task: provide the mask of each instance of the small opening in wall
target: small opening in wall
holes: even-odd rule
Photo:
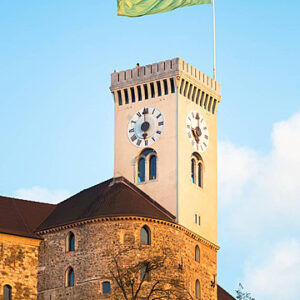
[[[184,87],[185,81],[183,78],[181,81],[180,90],[180,94],[183,94],[183,89]]]
[[[210,96],[208,107],[208,111],[211,112],[211,108],[213,100],[212,96],[211,98]]]
[[[168,86],[166,78],[165,80],[163,80],[164,87],[165,93],[165,95],[168,95]]]
[[[197,224],[197,219],[198,221],[197,215],[196,213],[195,216],[195,224]]]
[[[120,107],[122,104],[122,99],[121,92],[119,89],[117,93],[118,95],[118,101]]]
[[[124,90],[125,98],[125,104],[128,104],[129,103],[128,90],[126,89]]]
[[[200,92],[201,92],[199,88],[197,91],[196,101],[195,99],[196,104],[200,103],[199,102],[199,100]]]
[[[143,85],[144,89],[145,99],[146,101],[149,97],[148,96],[148,88],[147,84],[145,84]]]
[[[155,97],[155,93],[154,84],[152,81],[150,84],[151,94],[151,98],[154,98]]]
[[[215,98],[214,101],[212,109],[212,113],[215,114],[216,105],[217,101]]]
[[[174,80],[173,78],[170,78],[171,89],[171,93],[175,93],[175,89]]]
[[[158,96],[161,96],[161,94],[162,96],[161,85],[160,81],[157,81],[157,84]]]
[[[131,94],[132,103],[136,102],[135,101],[135,92],[133,87],[130,88]]]
[[[201,218],[202,217],[198,216],[198,225],[201,225]]]
[[[196,91],[197,91],[196,87],[194,87],[193,94],[192,95],[192,99],[191,99],[194,103],[195,99]]]
[[[193,89],[193,85],[191,84],[190,83],[188,94],[188,99],[191,99],[191,93]]]
[[[137,86],[138,96],[138,100],[141,101],[142,99],[141,86]]]

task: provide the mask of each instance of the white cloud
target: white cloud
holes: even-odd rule
[[[29,189],[22,188],[16,191],[15,193],[15,197],[18,198],[28,200],[32,200],[42,202],[51,203],[55,203],[55,204],[63,200],[64,200],[70,196],[69,192],[65,190],[50,190],[46,188],[35,186],[36,187],[28,188]]]
[[[264,262],[257,266],[249,265],[246,268],[246,272],[244,281],[252,295],[257,299],[272,300],[281,300],[285,299],[290,300],[295,300],[299,299],[300,275],[300,245],[299,241],[293,240],[288,240],[276,245]]]

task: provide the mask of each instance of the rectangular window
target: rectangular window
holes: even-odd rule
[[[185,81],[186,80],[182,79],[180,87],[180,94],[183,94],[183,90],[185,82]]]
[[[216,105],[217,101],[215,98],[214,101],[212,109],[212,113],[215,114]]]
[[[121,92],[119,89],[117,93],[118,95],[118,101],[120,107],[122,104],[122,99]]]
[[[175,93],[175,89],[174,80],[173,78],[170,78],[171,89],[171,93]]]
[[[125,104],[129,104],[128,90],[126,89],[124,90],[125,98]]]
[[[133,86],[131,89],[130,87],[131,95],[132,103],[136,102],[135,101],[135,92]]]
[[[191,85],[190,83],[188,94],[188,99],[191,99],[191,94],[193,87],[192,83]]]
[[[144,84],[144,88],[145,100],[149,99],[148,98],[148,88],[147,84]]]
[[[196,213],[195,216],[195,224],[197,224],[197,219],[198,221],[197,215]]]
[[[167,79],[163,80],[164,87],[165,95],[168,95],[168,89],[167,80],[165,80]]]
[[[161,85],[160,81],[157,81],[157,84],[158,96],[161,96],[162,94]]]
[[[142,99],[141,86],[137,86],[138,96],[138,101],[141,101]]]
[[[195,101],[197,105],[199,102],[200,94],[201,90],[199,89],[198,88],[196,99]]]
[[[202,224],[201,223],[201,218],[202,217],[198,216],[198,225]]]
[[[154,98],[155,97],[155,93],[154,84],[152,81],[150,84],[151,94],[151,98]]]

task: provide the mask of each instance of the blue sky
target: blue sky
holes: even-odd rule
[[[116,17],[116,1],[87,0],[15,1],[2,0],[0,4],[0,156],[0,194],[48,201],[69,195],[113,176],[113,100],[109,89],[111,72],[116,68],[120,70],[134,67],[137,62],[143,65],[179,56],[207,74],[212,75],[212,42],[211,5],[205,5],[186,8],[167,13],[138,18]],[[298,158],[300,125],[300,76],[299,1],[216,1],[217,78],[222,84],[222,101],[218,109],[219,171],[219,262],[218,281],[231,292],[242,281],[257,299],[295,299],[299,292],[300,264],[299,211],[300,187],[297,179],[300,162]],[[275,284],[269,291],[270,281]],[[286,296],[277,295],[284,291]]]

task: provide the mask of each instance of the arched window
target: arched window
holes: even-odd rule
[[[105,281],[107,282],[103,282],[102,285],[102,294],[106,294],[111,292],[111,285],[109,281]]]
[[[65,281],[65,283],[66,287],[70,287],[74,286],[74,271],[72,267],[69,267],[66,272]]]
[[[154,180],[157,178],[157,157],[156,153],[153,149],[147,148],[141,152],[137,158],[137,182],[139,183],[147,181]]]
[[[198,245],[196,245],[195,250],[195,261],[200,263],[200,249]]]
[[[67,235],[66,240],[66,250],[67,252],[71,251],[75,251],[75,237],[74,233],[70,231]]]
[[[140,233],[140,238],[141,244],[146,245],[150,245],[151,243],[151,232],[148,226],[146,226],[146,225],[142,227]]]
[[[197,278],[195,285],[195,289],[196,299],[200,299],[201,295],[200,288],[200,282]]]
[[[195,152],[194,152],[191,157],[191,182],[198,185],[199,187],[203,187],[203,162],[202,158],[199,153]]]
[[[11,300],[12,298],[12,287],[9,285],[5,285],[3,288],[3,300]]]
[[[140,157],[138,161],[138,180],[139,184],[140,182],[144,182],[145,180],[145,159],[144,157]]]
[[[156,179],[156,155],[151,155],[151,156],[149,160],[149,180],[153,180]]]

